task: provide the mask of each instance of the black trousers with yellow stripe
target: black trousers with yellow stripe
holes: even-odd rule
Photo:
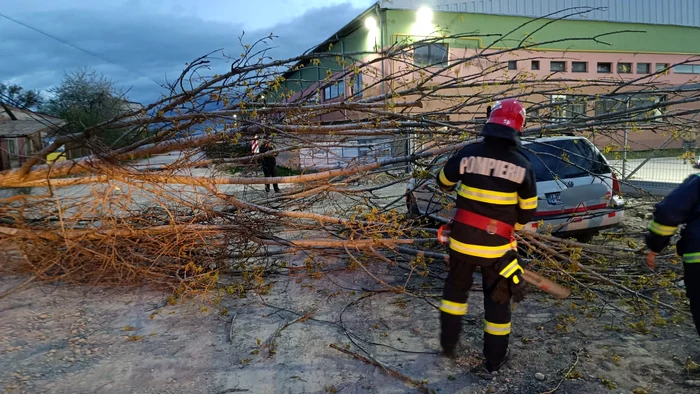
[[[441,332],[441,344],[444,349],[454,349],[459,341],[462,325],[462,318],[468,311],[468,295],[473,283],[473,275],[477,267],[480,266],[483,280],[485,317],[484,326],[484,342],[483,353],[486,361],[493,365],[500,364],[506,356],[511,328],[511,315],[510,302],[503,304],[497,304],[491,300],[488,291],[499,280],[499,273],[493,268],[498,259],[493,259],[492,263],[485,259],[471,259],[451,250],[450,255],[450,269],[444,287],[440,310]]]
[[[700,336],[700,258],[698,262],[694,261],[691,263],[685,262],[683,263],[684,269],[684,282],[686,289],[686,296],[689,300],[691,312],[696,329]]]

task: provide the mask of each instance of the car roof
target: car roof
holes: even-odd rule
[[[549,142],[571,140],[589,140],[584,136],[559,135],[557,136],[547,136],[549,137],[531,136],[521,137],[521,144],[524,145],[530,144],[534,142]],[[436,156],[433,160],[434,161],[438,160],[438,158],[444,158],[454,153],[450,151],[448,152],[444,152]],[[469,142],[471,143],[476,143],[481,141],[482,137],[478,137]]]
[[[549,142],[567,140],[575,140],[588,139],[583,136],[551,136],[549,137],[525,137],[521,138],[522,145],[527,144],[534,142]]]

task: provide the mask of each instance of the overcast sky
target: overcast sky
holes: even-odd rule
[[[81,67],[90,66],[114,80],[121,89],[130,89],[129,98],[146,104],[159,96],[160,88],[153,80],[160,82],[177,77],[187,61],[219,48],[225,48],[227,53],[238,55],[242,52],[237,39],[244,30],[247,43],[272,33],[280,37],[272,45],[278,47],[271,54],[277,58],[292,57],[325,39],[372,4],[374,0],[117,0],[104,1],[84,0],[0,0],[0,13],[105,59],[92,56],[0,16],[0,82],[21,84],[24,88],[45,90],[59,83],[65,72],[71,72]]]

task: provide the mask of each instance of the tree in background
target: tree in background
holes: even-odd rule
[[[15,84],[5,85],[7,84],[0,83],[0,101],[4,102],[9,105],[15,107],[32,110],[38,108],[43,103],[44,99],[38,90],[27,90],[20,86]]]
[[[85,68],[65,75],[60,85],[48,90],[52,95],[41,108],[42,112],[58,117],[66,121],[69,125],[64,132],[68,134],[80,133],[97,125],[134,110],[123,93],[116,88],[114,82],[91,68]],[[133,142],[143,137],[141,129],[119,129],[101,130],[97,129],[90,133],[88,137],[90,150],[115,149]]]

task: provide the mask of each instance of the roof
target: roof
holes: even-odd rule
[[[557,17],[583,11],[587,8],[605,8],[588,12],[582,15],[574,15],[566,19],[665,25],[674,25],[696,27],[700,26],[700,2],[693,0],[577,0],[558,1],[552,0],[404,0],[380,0],[380,7],[390,9],[416,9],[422,6],[428,6],[439,12],[455,12],[498,15],[534,17],[539,17],[558,12]],[[578,10],[561,11],[573,7],[582,7]]]
[[[64,121],[58,118],[44,114],[39,113],[10,106],[3,103],[0,107],[0,138],[28,136],[38,132],[56,130],[66,124]]]
[[[18,137],[27,136],[44,131],[56,130],[66,123],[62,121],[55,123],[50,123],[44,120],[8,120],[0,119],[0,138]]]

